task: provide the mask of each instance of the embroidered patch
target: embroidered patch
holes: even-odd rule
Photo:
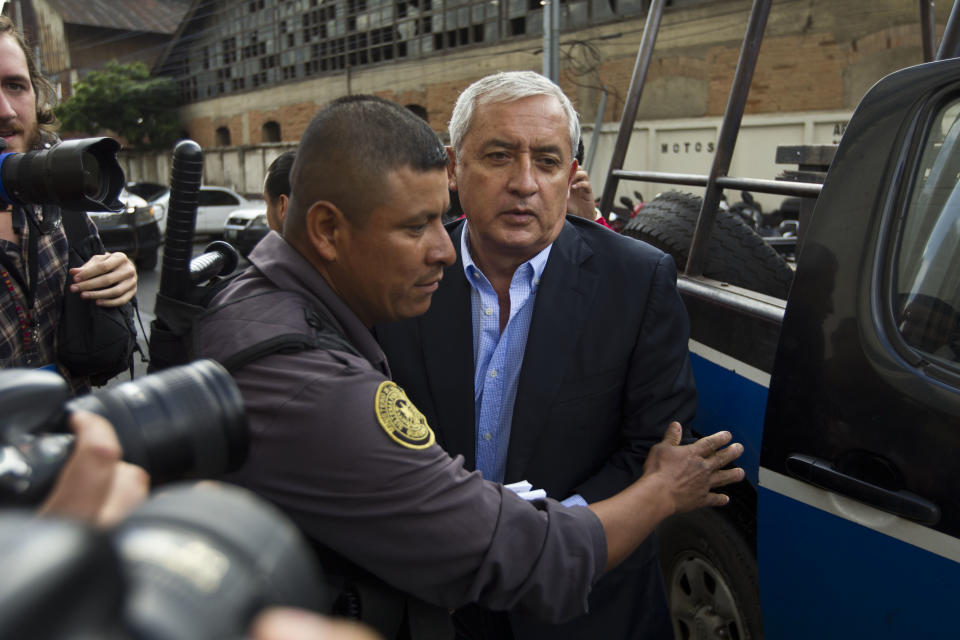
[[[412,404],[402,389],[392,381],[384,381],[378,388],[375,398],[375,410],[379,423],[390,437],[403,446],[413,449],[424,449],[434,444],[435,440],[434,435],[422,413]]]

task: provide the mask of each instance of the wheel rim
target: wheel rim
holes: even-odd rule
[[[718,568],[704,556],[696,552],[688,551],[678,557],[671,569],[668,579],[669,599],[675,634],[678,640],[700,640],[718,638],[733,640],[746,640],[748,636],[745,624],[738,610],[732,589]]]

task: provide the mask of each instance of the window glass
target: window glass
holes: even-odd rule
[[[239,205],[239,200],[231,194],[223,191],[215,190],[211,190],[203,189],[199,195],[198,202],[200,206],[234,206]]]
[[[930,361],[954,368],[960,363],[960,231],[960,100],[953,100],[938,112],[923,150],[914,185],[903,224],[897,260],[894,288],[894,309],[899,331],[907,343]]]

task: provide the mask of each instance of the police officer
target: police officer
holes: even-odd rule
[[[437,638],[452,636],[446,609],[476,601],[491,609],[524,611],[553,622],[583,614],[590,589],[603,573],[621,561],[669,514],[703,506],[725,504],[726,497],[710,489],[743,478],[742,469],[722,469],[743,451],[723,433],[680,447],[680,426],[675,422],[649,456],[644,476],[621,493],[588,507],[565,507],[552,500],[526,502],[499,484],[486,481],[437,446],[430,425],[390,377],[389,364],[369,331],[372,325],[423,314],[455,252],[440,220],[448,205],[445,151],[432,129],[399,105],[370,96],[349,96],[322,107],[303,134],[291,175],[292,195],[282,237],[273,231],[250,254],[251,267],[214,298],[215,309],[198,324],[195,334],[197,354],[230,364],[243,394],[253,432],[250,453],[244,467],[230,478],[278,504],[324,552],[324,570],[343,575],[341,605],[390,637]]]

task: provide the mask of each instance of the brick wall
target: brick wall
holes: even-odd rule
[[[828,110],[852,110],[866,89],[884,75],[896,69],[921,62],[919,12],[916,0],[781,0],[773,5],[746,109],[748,114]],[[259,144],[263,122],[274,119],[281,125],[283,141],[296,141],[318,107],[332,98],[354,92],[372,92],[403,104],[418,104],[426,109],[429,123],[435,130],[445,131],[457,93],[478,77],[499,69],[541,69],[542,40],[530,38],[482,49],[467,49],[416,62],[398,62],[285,85],[194,103],[181,110],[186,131],[203,146],[213,145],[215,128],[228,125],[233,144]],[[666,9],[637,119],[679,118],[723,115],[751,4],[748,0],[721,0],[716,2]],[[564,34],[561,38],[561,83],[587,124],[595,120],[603,86],[609,91],[603,121],[619,121],[642,35],[643,20],[636,19]],[[950,10],[946,3],[936,3],[937,22],[941,31]]]

